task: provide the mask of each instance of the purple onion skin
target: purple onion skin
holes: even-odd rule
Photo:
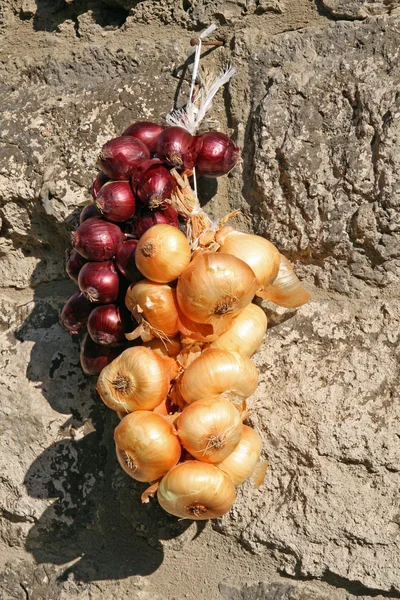
[[[144,143],[135,137],[127,136],[122,136],[108,141],[103,147],[99,157],[99,163],[103,171],[110,179],[119,180],[128,180],[133,174],[138,164],[145,160],[150,158],[150,151]]]
[[[202,147],[198,155],[196,162],[196,167],[198,174],[206,177],[213,178],[219,177],[228,173],[235,166],[239,159],[240,151],[230,138],[221,132],[210,131],[200,136],[202,139]]]
[[[146,121],[142,121],[133,124],[124,131],[122,135],[125,136],[131,136],[136,138],[143,142],[148,148],[151,154],[155,154],[157,145],[157,140],[164,127],[156,123]]]
[[[115,304],[108,304],[95,307],[90,314],[87,325],[88,332],[93,341],[101,345],[115,346],[125,342],[126,344],[125,331],[125,327],[119,307]]]
[[[104,185],[101,189],[96,200],[96,207],[105,218],[113,222],[119,223],[129,220],[134,216],[136,208],[136,201],[131,188],[129,181],[112,181]]]
[[[87,375],[98,376],[104,367],[105,367],[109,364],[124,350],[125,346],[114,347],[101,345],[94,342],[87,333],[81,345],[80,360],[83,371]]]
[[[89,218],[82,223],[76,231],[71,233],[72,239],[72,244],[77,251],[85,258],[90,261],[96,261],[100,262],[110,260],[115,254],[119,245],[125,240],[125,235],[117,225],[97,218]]]
[[[92,303],[87,300],[81,292],[76,292],[67,302],[63,308],[60,317],[60,322],[62,326],[69,330],[71,335],[78,334],[85,330],[89,316],[94,307]]]
[[[127,240],[120,245],[115,256],[115,261],[118,269],[126,279],[133,283],[137,282],[144,278],[136,266],[135,259],[136,248],[139,240]]]
[[[67,249],[65,252],[65,269],[69,277],[76,283],[78,282],[78,278],[79,272],[82,267],[87,261],[75,250],[71,250]]]
[[[155,165],[159,166],[165,164],[158,158],[153,158],[146,160],[139,164],[135,170],[132,176],[131,181],[132,188],[135,194],[137,194],[137,187],[140,181],[147,170]]]
[[[145,212],[139,217],[137,221],[136,226],[137,235],[140,237],[150,228],[155,225],[160,224],[167,224],[179,228],[178,212],[172,207],[170,206],[164,210],[150,211]]]
[[[119,278],[115,267],[112,261],[104,262],[89,262],[84,265],[79,273],[78,282],[79,287],[82,293],[90,302],[106,304],[114,302],[118,298],[119,282]]]
[[[163,132],[159,135],[157,142],[157,156],[164,161],[170,166],[180,169],[192,169],[196,162],[197,158],[202,146],[202,141],[201,136],[192,136],[186,129],[176,126],[165,128]]]
[[[161,165],[156,164],[149,167],[142,176],[138,182],[137,187],[137,194],[142,203],[152,209],[155,209],[164,205],[164,200],[171,198],[171,197],[177,186],[176,181],[167,168]]]
[[[92,184],[90,190],[91,196],[92,194],[93,199],[96,199],[99,192],[102,187],[105,183],[109,181],[109,177],[103,173],[101,170]]]
[[[97,208],[95,204],[91,204],[83,208],[83,209],[80,215],[80,224],[81,224],[85,221],[90,218],[102,218],[102,216],[100,212]]]

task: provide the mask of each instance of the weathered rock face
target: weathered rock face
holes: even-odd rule
[[[390,13],[397,12],[400,6],[399,2],[395,0],[385,0],[382,2],[377,2],[370,0],[321,0],[321,4],[336,18],[362,19],[368,16],[379,15]]]
[[[398,358],[399,336],[399,118],[398,89],[400,19],[394,15],[352,23],[328,20],[307,0],[153,2],[126,0],[51,2],[47,0],[9,0],[0,6],[0,85],[1,89],[0,146],[0,329],[1,333],[0,380],[0,530],[0,598],[23,600],[187,599],[344,600],[400,597],[399,445]],[[112,432],[118,420],[98,400],[93,379],[84,376],[79,365],[79,347],[59,325],[59,311],[75,288],[63,273],[63,253],[96,170],[96,160],[101,145],[139,117],[157,120],[186,97],[187,59],[190,37],[212,21],[223,23],[217,34],[226,40],[226,47],[204,57],[204,65],[217,69],[230,57],[239,70],[229,89],[216,99],[212,116],[238,139],[243,149],[243,168],[222,181],[208,208],[215,217],[242,206],[246,223],[273,240],[294,262],[313,290],[313,302],[297,311],[287,311],[265,304],[270,323],[266,343],[255,359],[260,372],[260,387],[251,402],[252,422],[262,435],[269,468],[264,486],[255,491],[250,481],[239,489],[235,508],[221,520],[200,525],[168,517],[155,503],[140,505],[142,485],[129,479],[116,465]],[[379,4],[393,14],[394,3],[325,2],[335,17],[364,18],[357,10]],[[273,35],[309,23],[322,26]],[[201,190],[213,197],[216,186],[202,186]]]
[[[400,149],[400,102],[397,91],[400,84],[397,68],[399,59],[400,18],[386,19],[363,24],[338,23],[319,31],[286,34],[249,52],[250,78],[254,107],[249,116],[246,141],[253,150],[245,159],[243,194],[250,204],[256,231],[271,238],[290,258],[307,266],[307,275],[313,275],[318,286],[347,294],[367,293],[368,286],[381,287],[399,281],[400,271],[400,191],[398,178]],[[240,44],[237,52],[244,52]]]

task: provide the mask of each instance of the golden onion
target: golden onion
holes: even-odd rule
[[[223,470],[226,474],[230,476],[236,486],[242,484],[252,473],[256,465],[259,460],[262,448],[262,441],[260,435],[251,427],[244,425],[241,438],[238,444],[231,454],[230,454],[222,461],[216,464],[217,467]]]
[[[264,311],[258,306],[251,302],[241,313],[235,317],[231,326],[228,330],[220,335],[217,339],[210,343],[210,347],[213,347],[238,352],[250,357],[261,345],[267,326],[267,318]]]
[[[280,306],[288,308],[297,308],[310,301],[311,295],[304,287],[296,275],[290,262],[285,256],[281,255],[280,266],[277,276],[273,282],[262,290],[257,292],[257,296],[267,299]]]
[[[180,230],[173,226],[165,224],[158,224],[148,229],[141,237],[136,248],[135,259],[136,265],[140,272],[149,280],[160,283],[166,283],[174,281],[183,271],[190,262],[191,255],[191,251],[189,243],[186,237]]]
[[[165,511],[180,518],[187,518],[195,520],[211,519],[220,517],[231,509],[236,497],[235,487],[229,476],[213,465],[208,463],[188,460],[173,467],[162,479],[157,494],[158,502]]]

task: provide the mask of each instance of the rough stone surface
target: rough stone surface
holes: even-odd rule
[[[392,17],[364,23],[339,22],[319,31],[293,32],[276,37],[272,43],[254,45],[250,33],[245,32],[237,44],[238,55],[245,56],[249,66],[249,84],[252,90],[253,108],[249,115],[244,141],[253,150],[244,157],[243,194],[250,204],[255,231],[271,238],[292,260],[301,262],[319,287],[347,294],[366,294],[371,286],[381,288],[400,279],[400,191],[398,175],[400,150],[399,57],[400,18]]]
[[[361,19],[370,16],[386,14],[397,13],[400,7],[400,3],[396,0],[385,0],[381,2],[376,2],[369,0],[321,0],[322,6],[328,10],[334,17],[338,18]]]
[[[334,22],[310,0],[139,2],[131,0],[51,0],[4,0],[0,5],[0,336],[0,598],[7,600],[132,600],[253,600],[362,600],[400,597],[399,414],[398,354],[400,327],[398,274],[399,126],[399,18],[393,15],[352,23]],[[143,485],[130,480],[117,466],[112,440],[116,419],[97,398],[94,379],[85,377],[79,367],[79,346],[58,324],[60,308],[75,289],[63,274],[63,253],[96,170],[96,158],[102,144],[137,118],[160,119],[174,104],[181,105],[187,92],[189,38],[212,21],[222,24],[216,33],[226,47],[204,55],[203,65],[216,71],[230,58],[239,74],[216,100],[207,127],[221,126],[243,147],[243,168],[215,185],[200,182],[201,194],[215,218],[238,206],[244,210],[239,227],[251,226],[274,241],[290,257],[313,291],[313,302],[295,312],[263,304],[270,320],[266,341],[255,361],[260,372],[260,388],[251,400],[252,422],[262,436],[269,468],[264,486],[255,491],[250,481],[240,488],[234,510],[216,522],[194,524],[167,516],[155,503],[140,505]]]

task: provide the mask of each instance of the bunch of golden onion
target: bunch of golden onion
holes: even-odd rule
[[[121,466],[133,479],[151,484],[141,498],[146,503],[155,493],[163,510],[178,517],[199,520],[219,517],[230,509],[236,498],[235,488],[252,476],[257,486],[265,479],[266,463],[260,460],[262,445],[260,434],[242,422],[250,415],[245,402],[256,390],[259,373],[250,358],[260,346],[267,326],[267,319],[263,310],[252,302],[255,296],[268,299],[283,307],[297,307],[308,301],[309,295],[301,284],[289,262],[272,243],[261,237],[236,231],[223,220],[220,227],[214,227],[199,206],[186,178],[174,172],[179,185],[170,202],[188,222],[188,237],[171,225],[161,224],[151,227],[140,238],[136,251],[136,264],[144,279],[129,286],[124,302],[139,326],[125,337],[131,340],[141,338],[143,344],[128,348],[103,370],[99,376],[97,389],[104,403],[119,414],[121,421],[115,430],[116,453]]]

